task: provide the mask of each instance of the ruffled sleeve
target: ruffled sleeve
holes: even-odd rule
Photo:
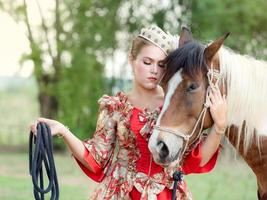
[[[196,173],[206,173],[211,171],[214,167],[218,158],[219,148],[217,150],[212,157],[204,166],[200,166],[200,163],[202,159],[201,148],[202,143],[199,143],[191,152],[185,159],[182,169],[185,174]]]
[[[100,106],[99,111],[98,118],[96,126],[96,130],[94,134],[92,139],[86,140],[84,142],[85,150],[84,155],[84,159],[91,167],[95,173],[92,172],[85,167],[80,161],[76,160],[81,168],[87,176],[98,182],[102,181],[105,175],[106,170],[111,163],[115,147],[117,118],[116,120],[116,111],[119,104],[118,98],[105,95],[98,101]]]

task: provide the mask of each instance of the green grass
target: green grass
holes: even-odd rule
[[[28,172],[28,155],[25,153],[17,153],[15,154],[5,153],[0,155],[0,200],[29,200],[34,199],[33,194],[33,188],[31,180],[31,177]],[[76,164],[70,156],[62,154],[55,156],[56,168],[57,168],[58,178],[60,189],[60,199],[65,200],[83,200],[87,199],[92,192],[94,188],[97,184],[89,180],[79,169]],[[46,199],[50,199],[48,195]]]
[[[244,163],[239,160],[227,160],[221,158],[212,172],[207,174],[189,175],[185,178],[191,191],[193,195],[194,199],[201,200],[252,200],[257,198],[256,195],[257,188],[255,176],[249,167]]]
[[[239,160],[229,160],[224,157],[219,162],[213,172],[208,174],[194,175],[189,175],[185,177],[189,188],[193,195],[194,199],[199,200],[249,200],[256,199],[256,185],[255,178],[249,168],[244,163]],[[25,153],[2,153],[0,156],[0,200],[29,200],[34,199],[33,196],[31,178],[28,172],[28,155]],[[84,200],[88,198],[97,184],[87,178],[81,171],[69,154],[57,154],[55,157],[57,171],[60,188],[60,200]]]

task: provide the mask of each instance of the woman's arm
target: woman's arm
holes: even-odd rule
[[[211,91],[209,95],[209,98],[210,112],[214,122],[214,124],[211,129],[206,139],[201,147],[202,159],[200,165],[200,166],[204,166],[211,158],[217,150],[220,144],[221,138],[224,133],[227,126],[227,111],[226,96],[221,94],[221,93],[218,87],[211,87]]]
[[[110,159],[113,154],[115,146],[116,134],[116,121],[113,116],[116,106],[118,102],[111,97],[104,95],[99,101],[100,106],[99,110],[97,123],[95,132],[92,139],[89,139],[85,141],[82,141],[78,138],[66,127],[61,123],[55,120],[48,119],[44,118],[39,118],[35,124],[31,125],[31,131],[36,134],[37,132],[36,128],[38,122],[43,122],[47,124],[50,128],[52,136],[58,135],[63,137],[64,141],[75,158],[78,162],[81,167],[81,164],[84,170],[99,174],[102,169],[106,167]]]
[[[75,158],[79,160],[87,169],[94,173],[96,173],[95,172],[94,168],[91,167],[89,163],[84,160],[84,151],[86,150],[84,145],[82,141],[79,139],[67,129],[65,130],[67,131],[63,132],[62,136],[69,149]]]
[[[70,132],[68,128],[67,128],[61,123],[55,120],[53,120],[45,118],[38,118],[37,122],[35,124],[31,125],[31,130],[35,135],[37,132],[36,127],[38,122],[42,122],[47,124],[50,128],[52,136],[59,135],[57,136],[63,137],[64,141],[67,145],[72,154],[84,165],[91,171],[94,172],[94,171],[88,163],[83,159],[84,155],[85,147],[82,141],[76,137],[73,133]]]

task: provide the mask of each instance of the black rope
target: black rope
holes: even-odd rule
[[[174,183],[172,191],[172,200],[176,200],[176,193],[178,182],[181,182],[183,179],[183,172],[181,171],[175,171],[173,174]]]
[[[51,192],[51,196],[50,200],[59,200],[59,189],[57,177],[54,160],[53,155],[52,140],[51,131],[49,127],[44,123],[37,123],[37,137],[31,131],[29,141],[29,170],[32,177],[33,189],[35,200],[44,200],[44,194]],[[45,167],[47,178],[48,176],[48,186],[44,189],[43,166]]]

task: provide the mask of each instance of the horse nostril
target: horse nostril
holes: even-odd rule
[[[160,141],[158,142],[158,146],[160,146],[159,155],[162,160],[167,159],[165,158],[169,155],[169,151],[168,148],[164,142]]]

